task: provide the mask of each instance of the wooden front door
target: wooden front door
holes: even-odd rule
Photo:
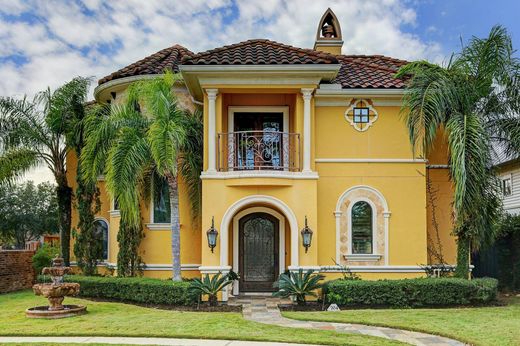
[[[279,274],[279,220],[267,213],[252,213],[240,219],[239,224],[239,257],[240,291],[245,292],[263,292],[274,291],[273,284],[277,279]]]

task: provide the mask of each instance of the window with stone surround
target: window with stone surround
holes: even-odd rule
[[[345,117],[348,122],[358,131],[363,132],[367,130],[377,120],[378,116],[377,111],[373,108],[371,100],[359,99],[352,101],[349,107],[345,113]]]
[[[388,219],[391,214],[384,196],[377,190],[369,186],[360,185],[349,188],[339,197],[334,214],[336,218],[337,252],[336,258],[338,263],[342,265],[386,265],[388,255],[387,253]]]

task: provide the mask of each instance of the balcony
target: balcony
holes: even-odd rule
[[[218,133],[217,157],[218,171],[224,172],[233,171],[255,171],[259,170],[272,171],[299,172],[301,170],[300,163],[302,162],[300,144],[300,135],[296,133],[291,133],[272,131],[236,131],[238,132]]]

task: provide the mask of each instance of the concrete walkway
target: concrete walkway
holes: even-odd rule
[[[163,338],[143,337],[0,337],[0,344],[15,343],[34,343],[41,344],[45,343],[68,344],[76,343],[81,344],[114,344],[137,345],[156,345],[179,346],[308,346],[308,345],[284,343],[268,342],[239,341],[237,340],[215,340],[185,339]]]
[[[285,303],[277,298],[263,296],[240,296],[231,299],[230,304],[242,305],[243,313],[244,318],[257,322],[285,327],[301,328],[308,329],[308,328],[335,331],[341,333],[347,333],[369,335],[403,342],[420,346],[461,346],[465,345],[464,343],[444,337],[424,333],[381,327],[371,326],[356,324],[321,322],[301,321],[283,318],[278,308],[278,303]]]

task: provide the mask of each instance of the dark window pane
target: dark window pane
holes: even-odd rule
[[[101,242],[102,254],[102,259],[104,260],[108,260],[108,224],[103,220],[98,220],[94,221],[95,232],[95,236],[97,241]]]
[[[154,206],[153,215],[153,223],[170,223],[170,208],[169,191],[168,186],[166,180],[161,179],[161,183],[154,192],[154,199],[153,208]]]
[[[114,204],[113,209],[114,211],[119,210],[119,204],[117,198],[114,200]]]
[[[357,123],[368,123],[369,121],[369,109],[367,108],[354,108],[354,122]]]
[[[353,205],[351,214],[352,230],[352,254],[371,254],[373,251],[372,226],[372,208],[367,202],[361,201]]]

